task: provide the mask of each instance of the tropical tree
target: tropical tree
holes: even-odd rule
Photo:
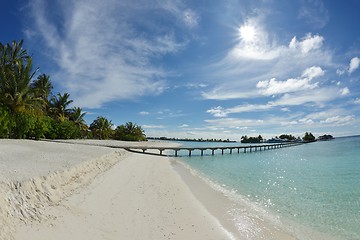
[[[18,42],[14,41],[12,43],[4,44],[0,43],[0,56],[1,60],[0,64],[5,66],[6,65],[11,65],[9,66],[15,65],[19,65],[23,63],[25,61],[31,58],[27,53],[27,51],[22,48],[23,42],[23,40],[22,40]]]
[[[87,131],[88,127],[85,122],[84,117],[86,114],[86,112],[84,112],[83,113],[82,108],[78,107],[73,107],[70,111],[70,121],[74,122],[75,124],[83,133]]]
[[[24,112],[28,110],[32,110],[36,106],[35,102],[38,100],[33,95],[30,87],[30,83],[37,70],[32,71],[32,59],[27,54],[26,50],[22,49],[23,40],[18,43],[14,41],[11,45],[9,44],[4,45],[0,43],[0,103],[14,113],[19,112]]]
[[[113,130],[112,129],[113,124],[109,120],[102,116],[99,116],[98,118],[93,121],[90,125],[90,129],[92,132],[94,137],[98,138],[99,139],[109,139],[112,135]]]
[[[10,136],[11,130],[13,126],[14,125],[12,116],[11,115],[7,109],[3,107],[0,107],[0,138],[6,138]]]
[[[283,134],[279,136],[279,138],[284,140],[285,139],[286,139],[290,141],[292,141],[296,139],[296,137],[290,134],[291,135],[285,134]]]
[[[125,125],[121,125],[119,126],[115,129],[114,138],[118,140],[129,141],[144,141],[146,140],[146,136],[144,130],[139,126],[138,125],[131,122],[127,122]]]
[[[311,133],[306,132],[304,137],[303,138],[304,141],[307,142],[311,142],[315,141],[315,139],[314,135],[310,132]]]
[[[68,109],[69,105],[74,101],[69,99],[70,95],[69,93],[63,93],[65,94],[58,93],[57,96],[53,96],[50,101],[50,112],[53,116],[55,118],[61,122],[62,121],[64,121],[68,119],[70,115],[70,109]]]
[[[49,97],[53,88],[53,86],[50,80],[50,76],[49,76],[45,74],[42,74],[38,76],[37,79],[32,82],[30,87],[31,87],[33,93],[35,98],[41,100],[41,103],[44,110],[49,106]]]

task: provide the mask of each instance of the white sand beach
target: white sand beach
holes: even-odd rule
[[[216,218],[209,213],[193,194],[178,174],[174,171],[168,158],[158,156],[129,153],[121,149],[74,144],[17,140],[0,140],[0,172],[1,176],[0,197],[1,208],[0,215],[0,239],[126,239],[232,239],[231,234],[224,229]],[[107,142],[100,142],[93,141],[92,144],[110,144]],[[121,142],[111,142],[111,144],[121,144]],[[154,142],[149,144],[159,144]]]
[[[192,239],[273,239],[290,240],[294,238],[256,217],[244,216],[244,226],[236,226],[228,210],[235,205],[223,193],[216,191],[199,178],[193,175],[175,158],[129,152],[117,147],[132,146],[175,146],[174,143],[162,142],[146,142],[138,143],[114,141],[79,140],[63,141],[0,140],[0,239],[5,240],[78,239]],[[249,236],[249,229],[257,234]]]

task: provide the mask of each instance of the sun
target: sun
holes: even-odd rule
[[[244,41],[245,42],[251,42],[255,40],[256,34],[256,28],[255,30],[254,26],[248,25],[244,25],[239,28],[239,33],[240,39]]]

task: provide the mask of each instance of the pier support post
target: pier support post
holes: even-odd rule
[[[175,152],[175,157],[179,156],[178,155],[178,150],[174,150]]]
[[[201,156],[203,156],[204,149],[201,149]]]

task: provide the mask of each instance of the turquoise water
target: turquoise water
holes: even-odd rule
[[[213,182],[233,192],[262,208],[269,213],[285,222],[292,222],[287,227],[292,228],[292,232],[300,239],[304,239],[300,232],[293,229],[309,229],[330,236],[335,239],[347,239],[351,240],[360,239],[360,137],[349,137],[347,138],[340,138],[330,141],[317,142],[293,147],[259,152],[208,156],[183,157],[182,160],[188,165]],[[181,143],[185,146],[204,145],[204,143]],[[227,145],[222,143],[211,143],[211,145]],[[235,143],[230,145],[240,145]]]

